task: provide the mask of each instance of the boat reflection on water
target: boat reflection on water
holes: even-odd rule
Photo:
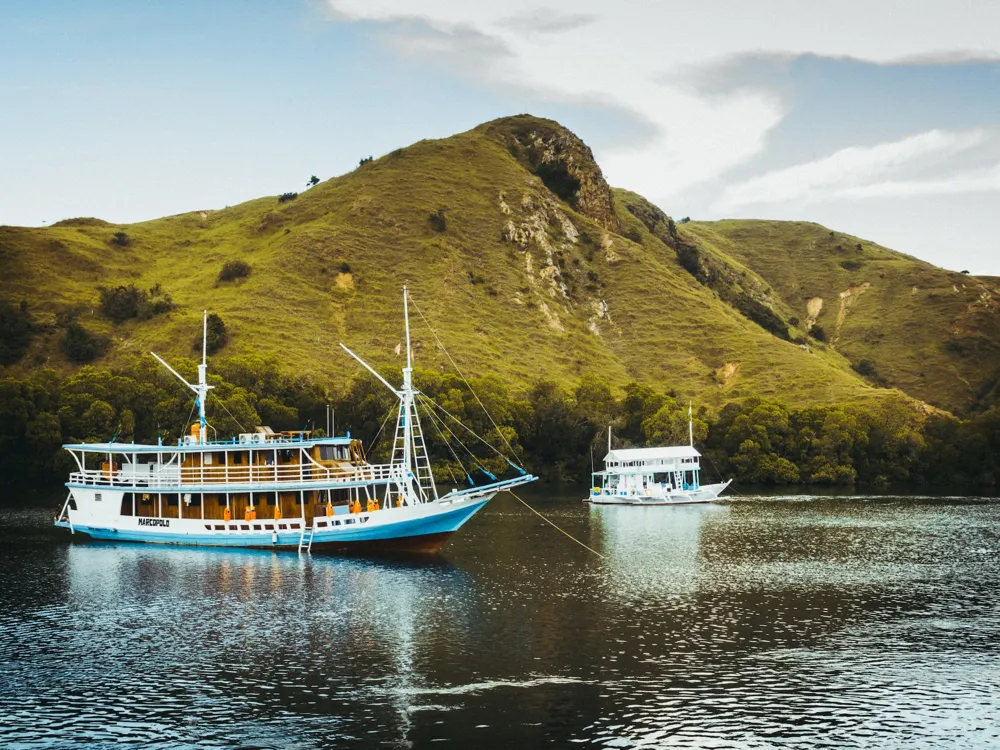
[[[235,701],[241,714],[255,717],[246,738],[260,741],[273,731],[275,741],[286,741],[300,732],[286,724],[289,711],[313,715],[308,731],[339,736],[351,735],[367,724],[381,726],[380,734],[406,738],[415,701],[427,680],[417,665],[430,663],[470,626],[464,603],[470,582],[466,574],[443,559],[415,561],[318,558],[309,559],[263,552],[92,543],[67,546],[67,605],[61,616],[71,618],[61,649],[64,657],[92,668],[79,679],[103,698],[87,710],[112,722],[137,706],[186,705],[177,716],[163,715],[163,723],[149,725],[150,738],[163,735],[170,725],[197,723],[205,738],[233,738],[232,715]],[[195,712],[191,693],[193,684],[200,698]]]
[[[601,548],[606,558],[602,567],[609,590],[615,597],[630,601],[647,600],[651,595],[660,598],[692,593],[697,589],[702,560],[702,540],[706,525],[723,522],[730,512],[729,506],[709,505],[689,505],[644,507],[635,506],[593,505],[588,506],[592,538],[602,540]]]

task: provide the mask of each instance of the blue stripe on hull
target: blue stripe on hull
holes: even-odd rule
[[[489,500],[479,502],[427,517],[386,524],[361,524],[329,530],[325,529],[315,530],[313,537],[313,545],[386,541],[404,538],[440,534],[449,534],[457,530]],[[207,533],[172,533],[84,526],[75,524],[73,531],[88,535],[94,539],[108,541],[135,542],[204,546],[250,548],[298,548],[300,532],[278,532],[276,543],[272,541],[272,532],[242,533],[225,532]]]

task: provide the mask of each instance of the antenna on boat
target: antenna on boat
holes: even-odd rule
[[[162,358],[154,352],[149,353],[154,357],[182,382],[196,394],[196,404],[199,409],[199,442],[203,444],[207,441],[207,430],[206,407],[207,391],[215,387],[207,384],[207,309],[203,314],[203,331],[202,362],[198,367],[198,385],[194,385],[189,382],[175,370]]]
[[[689,430],[690,446],[694,448],[693,435],[693,402],[689,401]]]
[[[612,428],[610,424],[609,423],[608,432],[608,449],[609,453],[611,452],[612,448],[611,438],[612,432]]]

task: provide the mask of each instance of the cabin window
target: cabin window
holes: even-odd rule
[[[278,524],[278,529],[281,530],[287,530],[288,526],[287,524]]]
[[[264,528],[266,529],[264,530],[269,530],[273,531],[274,529],[274,525],[272,524],[265,524]]]
[[[203,460],[204,465],[213,465],[213,453],[205,453]]]
[[[170,507],[176,507],[178,504],[178,495],[167,495],[166,497],[167,501],[167,505]]]
[[[299,530],[300,528],[300,524],[296,523],[292,523],[291,525],[291,529],[295,530]]]
[[[259,524],[254,524],[253,527],[254,530],[262,530],[262,526]]]
[[[318,521],[314,524],[317,528],[321,527],[325,527],[328,523],[325,521]]]
[[[333,460],[335,456],[335,447],[328,445],[319,445],[320,451],[320,460]]]
[[[250,530],[250,525],[248,524],[241,524],[240,526],[240,530],[246,530],[246,531]]]
[[[94,498],[95,501],[102,501],[102,493],[95,493]]]
[[[232,453],[232,459],[233,457],[232,463],[238,465],[244,463],[244,454],[240,452]]]
[[[215,525],[213,530],[218,530],[223,531],[226,529],[225,525]]]

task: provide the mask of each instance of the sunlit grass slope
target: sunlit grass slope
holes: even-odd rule
[[[613,233],[557,198],[502,139],[504,129],[558,128],[554,123],[521,117],[498,121],[444,140],[419,142],[322,183],[281,204],[275,195],[215,211],[199,211],[121,227],[94,220],[73,220],[48,228],[0,228],[0,296],[15,303],[25,298],[36,321],[46,326],[17,369],[48,366],[69,370],[57,344],[65,311],[76,309],[79,322],[114,339],[100,365],[152,350],[167,356],[192,356],[203,308],[220,314],[230,331],[230,341],[218,358],[254,352],[278,357],[290,371],[323,379],[334,390],[343,388],[359,368],[336,345],[342,341],[380,368],[401,365],[392,349],[403,339],[401,289],[404,283],[466,374],[495,373],[516,387],[549,378],[570,388],[589,372],[620,386],[634,379],[709,404],[756,394],[774,396],[796,405],[865,400],[880,392],[855,374],[840,353],[822,345],[805,347],[774,337],[724,302],[681,267],[673,250],[618,205],[623,234]],[[845,281],[836,266],[813,279],[775,270],[794,253],[765,231],[742,236],[737,224],[684,225],[694,239],[755,270],[781,293],[780,304],[797,310],[801,294],[830,298],[819,320],[824,324]],[[145,289],[159,283],[179,306],[173,313],[114,326],[100,316],[97,287],[133,283]],[[877,312],[865,312],[876,294],[858,300],[836,346],[856,357],[876,345],[859,343],[878,335]],[[446,369],[447,363],[415,308],[411,310],[416,366]],[[235,258],[250,263],[252,274],[236,282],[217,282],[222,263]],[[868,269],[894,274],[894,254],[875,262],[873,247],[865,257]],[[913,307],[907,274],[896,294]],[[128,247],[110,241],[119,229],[130,235]],[[901,386],[913,382],[886,367],[886,375]],[[443,208],[443,232],[428,218]],[[892,331],[907,329],[902,310]],[[933,401],[930,388],[914,392]]]
[[[803,331],[813,319],[825,331],[832,347],[856,364],[865,358],[873,362],[878,376],[888,384],[942,408],[962,412],[996,403],[997,378],[1000,373],[1000,286],[997,279],[950,272],[867,241],[808,222],[732,221],[686,223],[682,228],[696,243],[724,254],[749,267],[769,283],[787,308],[800,319]]]

